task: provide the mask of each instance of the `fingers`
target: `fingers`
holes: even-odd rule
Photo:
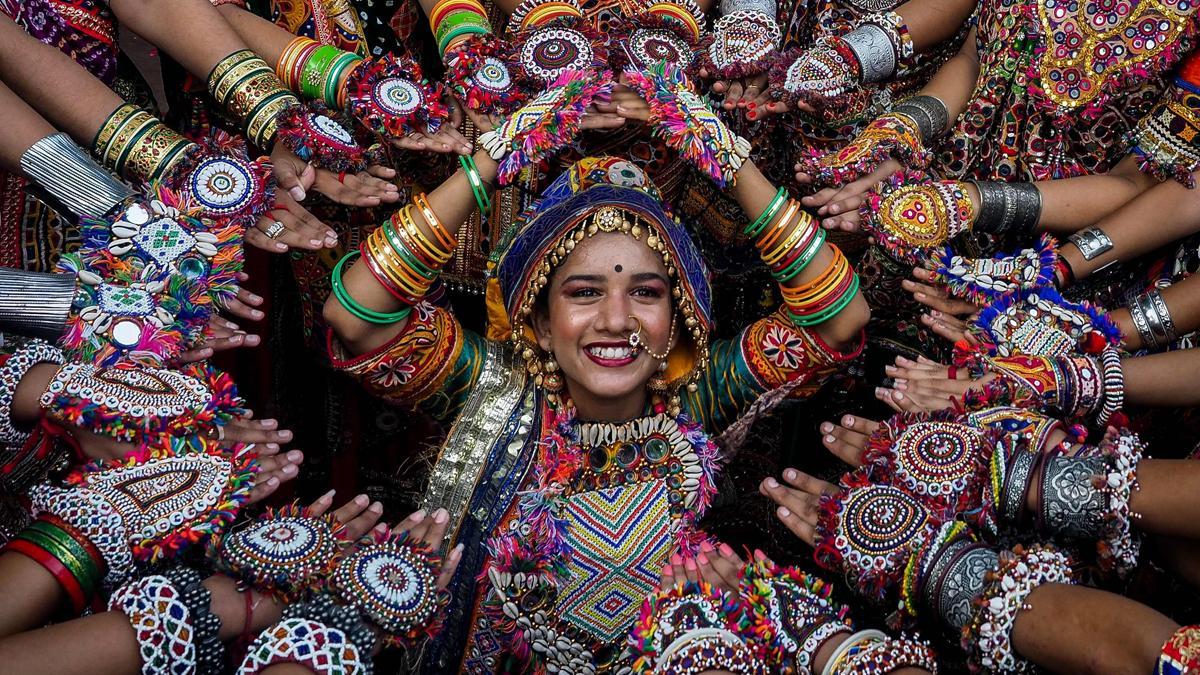
[[[776,515],[791,531],[807,543],[812,544],[814,540],[820,494],[819,487],[800,481],[804,487],[794,485],[790,487],[782,484],[772,477],[768,477],[760,485],[760,492],[771,499],[777,504]],[[796,474],[801,473],[788,469]],[[800,479],[794,476],[794,481]]]
[[[331,489],[316,499],[308,508],[309,512],[314,516],[319,516],[323,515],[332,507],[333,499],[337,490]]]
[[[740,581],[738,572],[740,568],[740,559],[735,555],[731,558],[724,557],[720,550],[707,541],[701,543],[700,550],[696,556],[696,565],[700,579],[706,582],[729,592],[736,592]],[[725,546],[728,550],[732,554],[732,550]]]
[[[463,135],[457,130],[456,125],[448,124],[443,124],[438,133],[433,136],[434,140],[448,145],[449,148],[458,154],[463,155],[467,155],[471,153],[471,145]]]
[[[224,443],[247,443],[262,444],[269,450],[278,451],[281,444],[289,443],[293,438],[293,434],[290,430],[280,429],[278,421],[274,419],[254,420],[234,418],[225,426]]]
[[[423,151],[428,149],[427,140],[423,133],[415,131],[403,137],[394,137],[390,139],[390,142],[395,148],[412,151]]]
[[[419,540],[423,542],[435,550],[440,547],[445,536],[449,523],[449,514],[446,509],[440,508],[434,512],[431,524],[425,531]]]
[[[928,284],[905,278],[901,283],[902,287],[913,294],[914,299],[932,309],[956,316],[968,316],[977,313],[980,308],[970,303],[950,297],[944,289]]]
[[[344,526],[344,538],[350,541],[357,540],[376,526],[383,513],[383,505],[377,501],[372,502],[366,494],[360,494],[335,511],[334,516],[337,522]]]
[[[205,346],[195,349],[182,351],[174,360],[174,363],[181,365],[205,360],[213,356],[214,350],[212,346],[213,340],[209,339]]]
[[[736,80],[729,83],[723,104],[723,108],[727,110],[731,110],[738,106],[744,91],[743,82]]]
[[[763,93],[767,79],[765,74],[761,74],[745,80],[741,96],[737,103],[737,107],[742,108],[747,108],[752,103],[756,102]]]
[[[801,198],[801,202],[805,206],[818,209],[818,215],[825,215],[825,207],[835,198],[840,189],[831,187],[829,188],[824,188],[812,194]],[[797,176],[802,175],[798,173]]]
[[[297,450],[283,455],[260,456],[258,460],[259,464],[259,471],[256,476],[248,498],[249,503],[256,503],[266,498],[272,494],[283,484],[297,477],[299,473],[299,465],[303,460],[303,453]]]
[[[263,299],[259,296],[250,292],[243,288],[239,290],[235,298],[227,302],[224,309],[231,314],[247,320],[258,321],[264,318],[265,314],[255,307],[262,304]]]
[[[876,387],[876,398],[882,401],[898,412],[921,413],[948,409],[953,406],[953,402],[948,395],[943,398],[930,395],[922,392],[904,391],[882,387]]]
[[[863,433],[851,428],[831,423],[827,421],[820,426],[822,434],[822,444],[845,463],[856,468],[862,464],[862,455],[866,448],[869,433]],[[849,419],[854,420],[853,416],[845,416],[843,420]]]
[[[371,165],[367,167],[366,172],[373,176],[383,179],[389,182],[396,177],[397,173],[395,169],[386,166],[378,165]]]
[[[393,528],[393,532],[399,532],[410,531],[419,524],[423,522],[427,517],[427,513],[423,508],[407,516],[407,517]]]
[[[677,577],[674,572],[674,566],[669,562],[662,567],[659,590],[668,590],[676,586],[679,580],[682,576]]]
[[[272,153],[272,170],[278,187],[281,188],[297,202],[303,201],[306,196],[306,191],[302,184],[300,177],[307,168],[307,164],[300,160],[294,155],[284,149],[282,143],[277,143],[276,151]]]
[[[454,547],[446,557],[441,570],[437,579],[437,589],[444,590],[448,585],[452,579],[462,558],[463,544],[460,543]]]
[[[350,206],[375,206],[385,202],[394,202],[399,200],[398,187],[367,174],[358,175],[352,174],[338,174],[323,169],[316,171],[313,188],[337,203]]]
[[[920,317],[921,324],[928,328],[934,333],[952,344],[964,340],[970,341],[971,339],[966,329],[966,324],[959,320],[932,309],[930,313],[923,313]]]

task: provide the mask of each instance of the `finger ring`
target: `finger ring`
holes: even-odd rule
[[[282,222],[276,219],[263,233],[270,239],[275,239],[287,229]]]
[[[338,179],[339,183],[344,183],[345,177],[346,177],[346,173],[345,171],[341,171],[338,175]]]

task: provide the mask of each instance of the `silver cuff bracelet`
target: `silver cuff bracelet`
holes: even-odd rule
[[[1111,250],[1114,246],[1112,240],[1098,227],[1092,226],[1070,235],[1068,240],[1076,245],[1084,259],[1090,261]]]
[[[61,336],[76,292],[76,277],[72,274],[39,273],[0,267],[0,331],[30,337],[40,338],[54,342]]]
[[[132,190],[103,169],[64,133],[57,133],[39,140],[23,153],[20,160],[20,165],[25,174],[75,216],[101,217],[134,194]]]

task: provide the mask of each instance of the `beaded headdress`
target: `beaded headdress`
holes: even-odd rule
[[[669,353],[664,378],[671,388],[693,382],[707,359],[712,324],[709,273],[701,255],[683,225],[671,213],[655,187],[639,168],[626,160],[610,157],[583,159],[554,181],[537,201],[517,219],[516,233],[493,273],[488,292],[489,337],[498,340],[510,339],[523,349],[526,360],[532,360],[539,350],[530,320],[539,294],[547,285],[554,269],[563,263],[578,243],[600,232],[621,232],[644,242],[661,255],[673,284],[672,295],[685,327],[677,344]]]

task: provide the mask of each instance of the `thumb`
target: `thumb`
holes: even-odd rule
[[[304,187],[302,187],[300,178],[297,175],[295,163],[288,161],[276,163],[274,171],[278,186],[284,189],[298,202],[303,200],[306,195]],[[303,167],[306,171],[309,167],[306,163]]]

